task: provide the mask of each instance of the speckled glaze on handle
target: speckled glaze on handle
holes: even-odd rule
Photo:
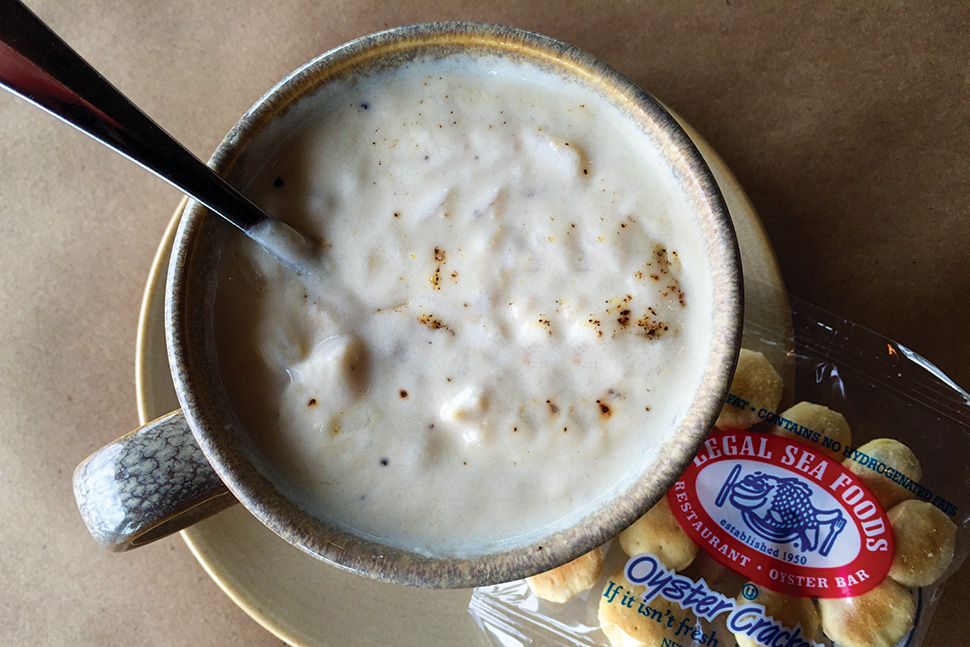
[[[90,532],[100,544],[115,551],[123,551],[140,546],[174,533],[222,510],[236,502],[205,458],[181,411],[176,411],[155,420],[102,448],[87,459],[75,470],[73,482],[75,497],[82,517]]]

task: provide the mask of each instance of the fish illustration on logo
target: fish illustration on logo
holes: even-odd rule
[[[777,544],[790,543],[802,552],[815,552],[824,557],[829,554],[835,541],[847,523],[841,510],[820,510],[811,501],[812,489],[796,477],[778,477],[758,471],[742,476],[742,465],[735,465],[722,486],[715,500],[715,505],[720,508],[727,502],[740,512],[744,522],[751,531],[765,540]]]

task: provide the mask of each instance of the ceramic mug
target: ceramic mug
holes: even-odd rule
[[[469,587],[521,578],[562,564],[606,542],[639,517],[662,496],[696,452],[720,411],[738,353],[742,318],[742,294],[740,260],[733,228],[715,180],[693,143],[664,108],[640,88],[592,55],[547,37],[512,28],[476,23],[434,23],[393,29],[358,39],[317,58],[282,81],[243,116],[214,153],[209,165],[237,186],[246,186],[261,161],[246,158],[256,147],[287,136],[279,130],[283,114],[306,108],[318,91],[336,78],[345,78],[426,56],[482,54],[526,61],[612,98],[655,143],[678,189],[690,205],[707,259],[713,304],[712,333],[699,386],[688,398],[680,424],[667,430],[658,452],[622,488],[608,494],[602,506],[566,527],[466,557],[428,555],[397,547],[327,521],[309,511],[284,483],[238,422],[220,375],[213,346],[213,300],[221,247],[234,231],[198,204],[190,203],[179,226],[166,282],[165,324],[169,359],[181,408],[101,449],[78,467],[74,477],[75,496],[88,528],[99,542],[117,551],[139,546],[177,531],[238,501],[278,535],[310,554],[348,570],[381,580],[431,587]]]

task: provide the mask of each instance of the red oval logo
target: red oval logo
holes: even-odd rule
[[[894,556],[894,539],[891,526],[876,498],[857,477],[838,462],[800,442],[776,436],[747,432],[713,432],[682,476],[667,493],[675,517],[691,539],[723,565],[774,591],[794,596],[827,598],[858,596],[874,588],[886,577]]]

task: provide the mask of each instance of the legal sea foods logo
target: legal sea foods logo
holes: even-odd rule
[[[718,561],[763,586],[790,595],[810,597],[844,597],[861,595],[878,585],[887,574],[893,558],[894,543],[891,528],[884,511],[864,484],[841,464],[800,441],[749,432],[716,432],[709,437],[686,471],[667,494],[672,510],[687,534]]]

